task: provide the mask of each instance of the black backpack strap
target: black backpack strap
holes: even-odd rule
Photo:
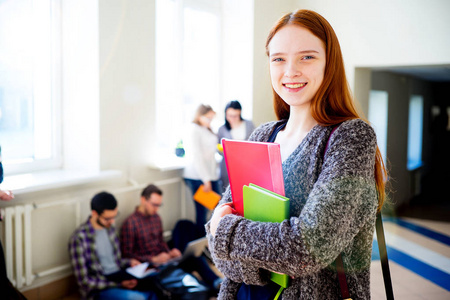
[[[378,212],[376,219],[376,228],[377,238],[381,263],[384,282],[386,292],[387,300],[393,300],[394,298],[392,285],[389,266],[386,247],[385,239],[382,221],[381,212]]]

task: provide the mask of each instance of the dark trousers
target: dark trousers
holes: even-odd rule
[[[199,203],[197,201],[193,200],[195,205],[196,213],[196,224],[199,226],[203,226],[205,225],[207,220],[206,221],[208,210],[208,209]],[[198,189],[203,183],[201,180],[187,179],[185,178],[186,185],[188,186],[192,193],[192,195],[194,195]],[[215,193],[221,194],[221,185],[219,180],[215,181],[211,181],[212,189]],[[205,233],[204,228],[203,231]]]
[[[189,242],[202,237],[205,236],[204,228],[202,225],[201,227],[189,220],[179,220],[175,226],[172,232],[172,238],[171,245],[176,248],[183,252]],[[199,257],[192,257],[182,262],[179,267],[183,269],[186,272],[190,273],[194,271],[198,272],[201,277],[206,284],[211,288],[213,288],[214,282],[218,277],[210,268],[207,261],[203,255]]]

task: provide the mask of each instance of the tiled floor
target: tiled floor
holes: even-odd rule
[[[406,299],[410,300],[423,299],[450,299],[450,223],[409,218],[383,218],[388,255],[394,294],[396,300]],[[375,247],[371,269],[371,282],[372,300],[386,299],[380,261],[376,258],[378,251]]]

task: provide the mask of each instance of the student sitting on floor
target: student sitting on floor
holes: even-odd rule
[[[192,222],[184,220],[179,222],[175,227],[173,234],[173,240],[175,248],[170,249],[163,238],[163,231],[161,219],[157,212],[162,205],[162,191],[154,185],[148,185],[141,193],[140,203],[133,214],[128,217],[124,222],[122,226],[120,235],[122,252],[124,257],[137,259],[140,261],[147,261],[157,265],[163,264],[173,258],[179,257],[189,241],[200,237],[198,232],[203,232],[200,230],[195,230],[195,226]],[[204,257],[192,257],[180,263],[180,268],[187,272],[197,271],[209,288],[214,291],[218,290],[221,279],[212,271]]]
[[[138,280],[134,279],[113,279],[116,274],[123,272],[126,267],[133,266],[140,264],[139,260],[133,259],[122,259],[119,247],[119,241],[114,226],[115,219],[118,213],[117,202],[113,195],[106,192],[101,192],[93,197],[91,201],[91,215],[85,223],[75,230],[70,239],[69,244],[69,249],[75,277],[77,281],[82,299],[106,299],[110,300],[117,299],[146,299],[157,300],[156,295],[142,284],[138,285]]]

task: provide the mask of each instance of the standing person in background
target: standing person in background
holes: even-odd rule
[[[220,145],[223,138],[229,139],[242,140],[247,140],[254,129],[254,125],[252,121],[243,119],[241,114],[242,110],[241,104],[237,100],[233,100],[228,102],[225,108],[225,124],[220,127],[218,131],[218,141]],[[229,184],[229,180],[225,162],[223,158],[220,165],[220,175],[223,191]]]
[[[215,264],[225,277],[218,299],[272,299],[281,289],[269,279],[269,271],[287,274],[292,278],[290,286],[283,290],[279,299],[286,300],[306,299],[310,300],[341,299],[341,292],[335,264],[336,259],[341,253],[351,299],[370,299],[370,269],[373,237],[377,211],[381,210],[385,197],[385,183],[387,176],[373,129],[356,111],[345,73],[343,58],[337,37],[331,25],[318,13],[306,9],[284,15],[270,31],[266,42],[275,111],[278,120],[261,125],[252,133],[250,140],[262,142],[275,142],[280,144],[285,193],[290,200],[290,217],[280,223],[255,222],[233,214],[230,190],[225,193],[210,222],[206,225],[209,247]]]
[[[217,137],[210,127],[211,122],[215,116],[213,109],[208,105],[201,104],[197,109],[195,116],[185,139],[183,139],[186,152],[186,164],[183,176],[187,185],[191,191],[193,196],[202,184],[205,192],[213,191],[221,195],[218,165],[215,156],[217,152]],[[196,223],[203,232],[203,227],[206,223],[208,209],[194,200],[193,199],[196,211]]]

